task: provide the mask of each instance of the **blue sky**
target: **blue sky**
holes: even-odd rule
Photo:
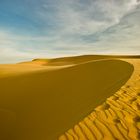
[[[140,4],[139,0],[0,0],[0,63],[9,63],[29,60],[35,58],[40,58],[57,57],[74,55],[89,54],[140,54]]]

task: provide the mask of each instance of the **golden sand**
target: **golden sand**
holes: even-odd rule
[[[5,140],[57,140],[55,139],[64,140],[85,140],[104,139],[108,140],[113,139],[133,139],[131,140],[139,139],[140,119],[139,88],[139,69],[140,59],[130,59],[116,60],[111,56],[100,56],[81,56],[79,57],[62,58],[49,60],[43,59],[37,59],[31,62],[9,65],[0,65],[0,139]],[[133,71],[133,65],[134,67],[134,72],[132,76],[131,75]]]

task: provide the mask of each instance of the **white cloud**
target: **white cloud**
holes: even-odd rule
[[[119,23],[119,22],[123,16],[124,16],[133,10],[139,3],[137,0],[105,0],[88,0],[85,2],[84,3],[80,0],[70,0],[72,1],[66,0],[60,0],[56,7],[57,7],[57,12],[55,16],[55,22],[58,22],[60,28],[58,29],[59,35],[64,35],[62,36],[69,35],[86,35],[100,31],[101,31],[115,24]]]
[[[29,59],[41,57],[55,57],[75,54],[92,53],[100,53],[119,52],[125,53],[132,52],[136,52],[135,50],[140,50],[138,46],[140,42],[138,37],[140,36],[140,26],[137,25],[140,23],[139,17],[140,13],[132,15],[131,14],[136,12],[136,8],[139,6],[140,2],[137,0],[74,0],[53,0],[50,6],[44,0],[42,11],[35,11],[40,21],[46,23],[46,27],[44,26],[42,30],[48,35],[24,35],[11,32],[7,30],[1,29],[0,32],[0,63],[9,62],[14,62],[18,61],[22,59]],[[56,28],[48,29],[47,24],[49,22],[56,25]],[[55,9],[52,13],[47,9],[51,8]],[[124,28],[125,25],[128,28]],[[50,21],[47,20],[50,19]]]

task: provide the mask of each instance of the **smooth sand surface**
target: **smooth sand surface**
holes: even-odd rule
[[[119,90],[121,86],[125,84],[130,77],[133,71],[133,66],[126,62],[119,60],[111,60],[89,61],[89,59],[87,63],[85,60],[83,64],[81,61],[75,65],[63,68],[48,71],[46,66],[46,70],[43,69],[43,71],[40,69],[33,72],[27,70],[26,73],[21,73],[17,75],[12,75],[3,77],[1,72],[0,85],[0,139],[5,140],[53,140],[58,138],[61,139],[76,139],[84,140],[93,138],[90,131],[83,124],[83,128],[76,126],[77,130],[73,133],[73,129],[69,130],[72,132],[67,132],[59,138],[59,136],[72,127],[81,120],[93,111],[95,107],[102,103],[109,97]],[[104,129],[104,125],[98,121],[100,128]],[[110,137],[110,132],[105,129],[106,135]],[[108,105],[104,105],[103,109],[109,109]],[[104,136],[98,132],[97,135]],[[44,68],[44,63],[40,65]],[[19,66],[24,64],[15,64]],[[92,131],[97,132],[94,128]],[[18,68],[17,71],[18,74]]]
[[[58,138],[60,140],[112,140],[139,140],[140,138],[140,59],[122,59],[132,64],[134,67],[134,73],[125,85],[121,87],[121,89],[117,91],[114,95],[106,99],[106,101],[102,104],[94,109],[94,111],[92,112],[86,117]]]

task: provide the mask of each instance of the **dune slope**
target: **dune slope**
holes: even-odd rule
[[[57,139],[62,140],[102,140],[100,139],[107,140],[139,140],[140,138],[140,59],[135,59],[130,58],[132,59],[122,59],[134,65],[134,73],[124,86],[110,97],[102,104],[94,109],[95,110],[91,113],[81,121],[75,125]]]
[[[0,81],[0,139],[7,140],[52,140],[57,138],[61,134],[78,122],[90,113],[95,107],[103,102],[106,98],[110,96],[120,88],[128,80],[131,75],[133,71],[133,66],[126,62],[118,60],[104,60],[100,61],[96,61],[85,63],[75,66],[54,71],[41,71],[34,73],[25,74],[17,76],[11,77],[1,78]]]

